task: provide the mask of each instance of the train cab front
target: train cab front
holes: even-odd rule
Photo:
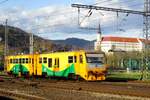
[[[107,72],[107,66],[104,64],[105,60],[104,61],[105,58],[103,52],[102,54],[94,53],[96,54],[92,53],[94,54],[86,54],[87,68],[87,80],[90,81],[96,81],[105,80],[105,76]]]

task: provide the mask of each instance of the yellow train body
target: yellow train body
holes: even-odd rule
[[[104,57],[104,53],[87,52],[83,51],[74,51],[72,52],[61,52],[42,54],[23,55],[17,55],[7,56],[6,60],[7,64],[6,63],[7,71],[10,74],[18,75],[39,76],[46,76],[57,77],[76,78],[76,79],[81,78],[89,81],[92,80],[105,80],[105,75],[107,70],[107,66],[103,63]]]

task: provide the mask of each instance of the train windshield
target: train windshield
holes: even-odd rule
[[[104,63],[104,54],[86,54],[86,58],[88,65],[90,68],[95,67],[102,67],[102,66]]]

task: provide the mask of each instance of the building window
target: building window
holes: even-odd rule
[[[68,56],[68,63],[73,63],[73,56]]]
[[[116,49],[116,45],[112,45],[111,49],[114,50]]]
[[[47,58],[45,56],[43,59],[43,63],[47,63]]]

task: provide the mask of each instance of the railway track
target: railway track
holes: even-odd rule
[[[0,82],[0,88],[4,88],[6,90],[11,90],[8,94],[13,91],[14,93],[16,92],[12,90],[18,89],[16,90],[20,91],[18,90],[30,91],[31,93],[27,93],[30,94],[25,98],[24,96],[25,93],[22,93],[21,92],[21,96],[23,94],[23,96],[22,98],[28,99],[26,98],[31,97],[29,96],[35,95],[43,97],[48,97],[49,99],[49,95],[46,93],[51,93],[52,89],[56,90],[56,91],[60,89],[62,90],[69,91],[80,91],[81,93],[84,92],[95,93],[99,93],[103,94],[103,93],[115,95],[120,95],[133,96],[137,97],[150,98],[150,85],[149,83],[145,83],[123,82],[104,82],[106,81],[100,82],[93,82],[79,81],[61,80],[42,79],[31,79],[13,78],[10,80],[4,80],[4,82]],[[9,86],[6,85],[10,84],[11,82],[11,85]],[[19,95],[17,94],[19,93],[15,94],[14,95]],[[32,92],[36,92],[34,93],[32,93]],[[1,90],[0,93],[1,95]],[[11,95],[13,96],[13,94]],[[20,95],[20,92],[19,94]]]
[[[47,100],[44,98],[32,95],[27,94],[19,93],[19,91],[9,91],[4,89],[0,89],[0,96],[7,97],[13,100],[13,99],[18,100]]]
[[[135,85],[131,83],[127,84],[129,83],[119,83],[103,82],[74,82],[70,81],[64,82],[66,81],[62,82],[64,81],[57,81],[59,82],[52,83],[46,82],[43,84],[39,84],[39,88],[40,87],[43,89],[49,88],[62,89],[68,90],[83,91],[93,92],[100,93],[106,93],[115,94],[124,95],[133,96],[142,97],[146,97],[150,98],[150,86],[148,86],[145,84],[143,85],[139,84],[135,84]]]

